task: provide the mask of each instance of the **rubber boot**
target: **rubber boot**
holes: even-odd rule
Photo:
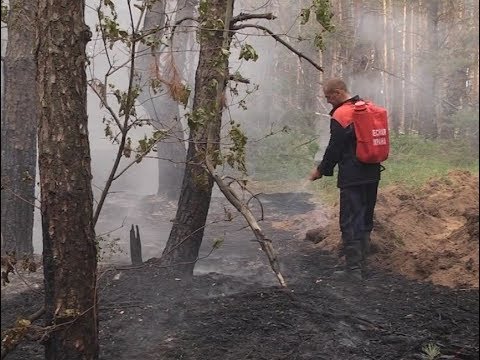
[[[370,233],[366,233],[363,237],[361,241],[361,268],[363,276],[366,277],[368,272],[368,257],[370,253]]]
[[[363,280],[362,268],[361,266],[362,262],[362,258],[361,241],[351,244],[345,247],[346,265],[344,270],[334,271],[333,277],[338,280],[359,281]]]

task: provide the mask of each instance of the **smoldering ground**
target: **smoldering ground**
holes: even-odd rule
[[[445,358],[478,359],[478,290],[455,290],[414,281],[375,268],[363,285],[335,281],[330,277],[339,259],[317,249],[317,245],[295,238],[295,231],[271,227],[273,222],[284,221],[319,208],[308,194],[275,193],[262,196],[269,216],[261,223],[277,249],[289,289],[279,288],[263,254],[240,218],[225,222],[213,222],[205,240],[206,245],[212,236],[225,235],[225,246],[198,264],[202,270],[202,263],[208,264],[208,273],[197,274],[190,283],[176,279],[166,280],[164,269],[148,263],[144,267],[125,269],[104,269],[99,272],[99,321],[101,359],[130,359],[140,357],[148,359],[376,359],[422,359],[428,346],[434,346]],[[2,290],[2,328],[12,323],[16,316],[29,313],[38,306],[39,296],[28,290],[24,293],[7,296]],[[12,359],[40,359],[44,357],[39,343],[25,343],[8,356]],[[208,220],[224,217],[224,203],[214,202]],[[158,220],[163,217],[157,207]],[[201,252],[208,252],[207,246]]]

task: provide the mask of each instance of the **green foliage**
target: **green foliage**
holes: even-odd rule
[[[186,114],[188,125],[191,131],[199,128],[207,124],[208,120],[213,114],[205,109],[204,108],[200,108],[190,113]]]
[[[228,165],[235,169],[239,170],[246,173],[246,146],[248,138],[241,129],[240,124],[235,124],[233,121],[231,124],[232,126],[229,132],[229,136],[232,142],[232,144],[227,152],[224,157]]]
[[[323,26],[326,31],[333,31],[333,26],[331,20],[333,16],[331,9],[330,0],[313,0],[313,7],[315,11],[316,21]]]
[[[433,343],[430,343],[422,347],[422,358],[425,360],[435,360],[440,358],[441,356],[441,352],[439,346]]]
[[[251,60],[255,62],[256,61],[258,60],[258,55],[254,48],[251,45],[247,44],[242,44],[240,52],[239,59],[244,59],[247,61]]]
[[[138,85],[134,85],[129,92],[127,91],[121,91],[118,89],[114,90],[113,93],[117,100],[120,106],[119,111],[119,116],[123,116],[128,113],[130,116],[136,116],[136,109],[134,105],[135,101],[141,93],[141,89]]]
[[[201,30],[197,33],[202,39],[202,37],[207,39],[215,35],[215,30],[224,30],[225,24],[223,20],[214,16],[214,12],[210,10],[211,5],[209,1],[205,0],[201,0],[199,5],[200,25]]]
[[[455,128],[456,128],[463,138],[473,140],[478,140],[479,130],[479,108],[469,107],[465,107],[452,115],[450,119]],[[476,150],[479,148],[475,146]]]
[[[115,9],[113,2],[109,0],[105,0],[103,4],[109,8],[110,14],[107,15],[105,12],[100,9],[98,11],[99,24],[96,25],[96,32],[101,31],[104,41],[109,44],[109,48],[113,49],[114,44],[118,41],[125,43],[128,47],[130,44],[130,34],[125,30],[121,28],[117,20],[118,16]]]
[[[311,17],[312,11],[315,15],[315,19],[318,24],[321,25],[321,30],[315,34],[314,39],[314,46],[322,50],[325,48],[324,39],[324,32],[333,32],[335,28],[332,21],[333,14],[331,11],[331,5],[329,0],[312,0],[312,4],[310,7],[302,9],[300,15],[300,21],[301,25],[306,25],[309,21]]]
[[[296,130],[291,130],[285,127],[281,133],[271,135],[257,143],[250,146],[248,154],[249,164],[248,168],[254,170],[256,180],[270,181],[273,180],[296,180],[306,178],[310,171],[313,165],[313,159],[318,147],[315,141],[308,141],[315,138],[314,133],[309,133]]]
[[[198,11],[199,9],[199,14],[201,17],[205,17],[208,15],[209,9],[209,2],[206,0],[201,0],[199,6]]]
[[[389,158],[384,164],[387,170],[382,173],[382,186],[394,183],[401,183],[413,186],[422,186],[429,178],[442,176],[454,169],[463,169],[473,171],[478,171],[478,153],[472,152],[470,145],[466,141],[452,140],[427,140],[417,136],[412,136],[402,135],[391,138],[391,153]]]
[[[105,126],[104,131],[105,137],[113,143],[119,142],[118,141],[112,129],[112,126],[115,126],[114,121],[112,118],[109,118],[103,117],[102,121]]]
[[[402,135],[391,138],[391,151],[389,159],[383,163],[386,169],[382,174],[381,187],[398,184],[414,188],[420,187],[433,177],[441,177],[456,169],[467,170],[478,174],[478,153],[472,152],[469,142],[459,141],[426,140],[417,136]],[[314,157],[318,148],[315,142],[308,143],[308,139],[316,135],[311,133],[297,129],[268,137],[259,143],[248,148],[248,168],[253,170],[254,180],[267,182],[280,180],[285,182],[292,181],[300,186],[305,180],[314,166]],[[337,168],[333,176],[320,179],[309,185],[308,189],[314,191],[327,203],[338,201],[338,191],[336,185]]]
[[[300,13],[301,21],[301,25],[303,25],[307,24],[310,18],[311,12],[311,8],[305,8],[301,10],[301,15]]]
[[[214,238],[212,242],[212,250],[216,250],[220,248],[221,248],[224,243],[225,238],[223,237],[216,237],[218,238]]]
[[[4,1],[2,0],[1,3],[1,22],[5,23],[7,22],[8,12],[8,7],[5,3],[4,5]]]
[[[165,131],[159,130],[155,131],[154,131],[151,137],[144,136],[144,138],[139,140],[138,145],[136,149],[136,161],[139,162],[142,160],[143,156],[153,150],[154,146],[160,141],[164,139],[165,139],[166,135],[167,135]]]
[[[95,240],[97,251],[97,261],[100,262],[106,260],[111,256],[121,254],[125,252],[120,245],[120,238],[116,237],[112,237],[110,233],[105,234],[97,236]]]

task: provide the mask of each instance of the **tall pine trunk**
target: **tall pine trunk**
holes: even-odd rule
[[[196,74],[195,91],[193,109],[189,119],[190,133],[186,168],[176,216],[169,238],[163,253],[162,260],[165,264],[172,265],[171,270],[178,276],[191,276],[197,259],[202,241],[212,193],[213,179],[204,167],[207,155],[214,162],[215,153],[219,151],[219,145],[224,92],[227,80],[228,70],[228,56],[231,38],[231,34],[223,29],[225,25],[227,30],[233,11],[233,0],[211,0],[202,2],[200,9],[200,24],[208,24],[199,31],[200,45],[199,61]]]
[[[437,138],[438,134],[437,119],[437,102],[436,98],[438,82],[438,60],[436,56],[439,50],[439,36],[438,32],[439,16],[439,7],[440,5],[438,1],[428,1],[426,4],[427,18],[426,32],[425,33],[428,37],[427,44],[427,49],[423,52],[422,61],[423,68],[424,73],[422,91],[425,97],[423,100],[422,109],[419,113],[419,119],[420,123],[419,130],[422,135],[427,138]]]
[[[98,337],[96,301],[96,250],[93,217],[93,199],[91,185],[91,172],[86,105],[86,90],[87,86],[85,68],[86,60],[85,47],[91,36],[84,19],[84,1],[69,2],[67,7],[63,0],[41,0],[39,4],[38,57],[37,79],[39,115],[39,165],[42,205],[43,251],[46,320],[47,326],[55,326],[46,343],[45,359],[98,359]]]
[[[5,92],[2,101],[1,147],[1,215],[2,253],[15,253],[17,258],[30,257],[33,253],[32,239],[35,195],[36,158],[37,154],[36,144],[37,122],[35,82],[36,73],[35,54],[35,29],[37,5],[37,1],[31,0],[11,0],[9,4],[10,9],[8,19],[8,39],[3,69]]]

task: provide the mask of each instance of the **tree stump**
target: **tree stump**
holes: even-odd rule
[[[141,265],[143,262],[142,258],[141,241],[140,236],[139,229],[138,225],[133,225],[131,226],[130,235],[130,252],[132,265]]]

